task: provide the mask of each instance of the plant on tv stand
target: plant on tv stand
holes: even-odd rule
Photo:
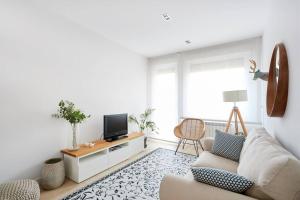
[[[70,150],[78,150],[79,148],[78,144],[77,143],[77,125],[85,120],[91,116],[85,114],[75,107],[74,103],[73,103],[69,101],[65,101],[61,100],[58,105],[59,107],[57,113],[53,114],[52,116],[56,118],[60,118],[64,119],[70,123],[72,127],[73,133],[72,149]]]
[[[147,145],[146,146],[147,134],[147,130],[151,130],[151,132],[159,133],[157,131],[158,129],[155,123],[156,122],[151,121],[151,116],[155,109],[154,109],[149,108],[145,110],[144,113],[140,114],[140,116],[138,120],[134,115],[130,115],[129,118],[129,122],[131,123],[135,123],[139,127],[139,131],[144,133],[145,135],[145,148]]]

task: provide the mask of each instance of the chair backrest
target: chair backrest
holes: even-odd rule
[[[194,118],[187,118],[183,120],[180,125],[180,130],[182,137],[183,138],[193,140],[198,140],[202,138],[204,136],[205,132],[205,124],[203,120]]]

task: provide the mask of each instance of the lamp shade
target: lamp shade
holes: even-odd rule
[[[247,98],[247,90],[236,90],[232,91],[224,91],[223,94],[223,101],[226,102],[238,102],[245,101],[249,100]]]

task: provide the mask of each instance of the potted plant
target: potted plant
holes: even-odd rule
[[[144,148],[148,147],[147,146],[147,143],[148,131],[150,128],[151,132],[159,133],[157,131],[158,129],[153,121],[150,120],[151,115],[154,111],[154,109],[149,108],[145,110],[144,113],[140,114],[140,119],[138,120],[134,115],[130,115],[129,118],[129,122],[134,123],[136,123],[139,128],[140,132],[142,132],[145,134],[144,143]]]
[[[71,124],[72,128],[73,137],[72,138],[72,149],[69,150],[77,150],[80,148],[77,142],[78,126],[78,124],[82,122],[86,119],[90,117],[90,115],[87,115],[85,114],[75,107],[74,103],[73,103],[69,101],[65,101],[61,100],[58,105],[59,107],[58,112],[52,115],[52,116],[56,118],[62,118],[66,120]]]

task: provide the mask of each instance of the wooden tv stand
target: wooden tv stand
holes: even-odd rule
[[[80,145],[80,149],[76,151],[69,151],[67,148],[61,151],[64,156],[64,160],[66,171],[66,176],[75,182],[79,183],[109,168],[144,150],[144,133],[135,132],[135,133],[128,134],[128,137],[117,140],[110,142],[104,140],[100,140],[94,141],[95,145],[94,147],[85,147],[84,145]]]

